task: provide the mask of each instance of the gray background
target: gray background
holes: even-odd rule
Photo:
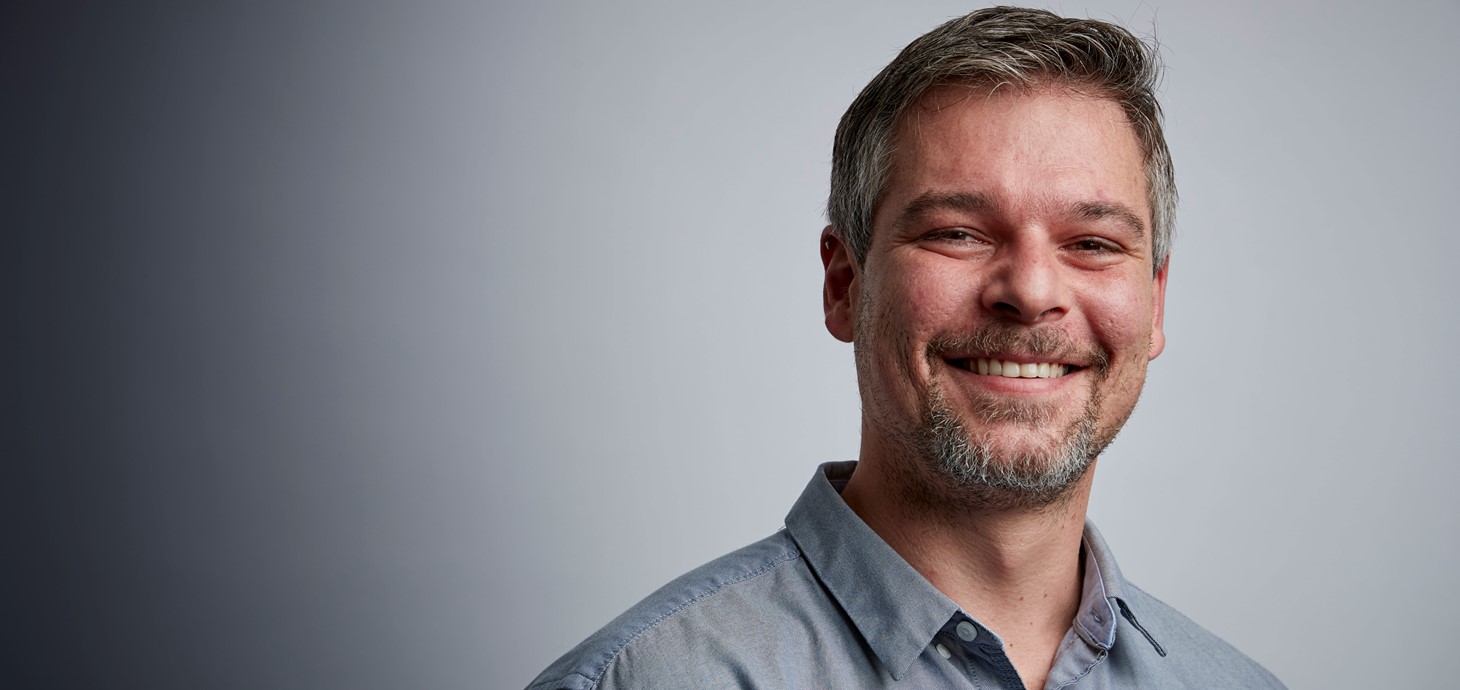
[[[527,4],[174,3],[6,5],[0,24],[5,339],[3,685],[32,688],[518,688],[556,656],[675,574],[775,530],[817,463],[856,456],[858,412],[850,350],[822,330],[817,249],[834,123],[861,86],[912,37],[972,7],[959,3],[531,3]],[[1460,155],[1456,2],[1142,2],[1055,4],[1056,11],[1116,20],[1160,38],[1169,68],[1162,96],[1183,196],[1168,299],[1168,347],[1128,428],[1100,464],[1092,511],[1130,577],[1264,663],[1295,688],[1444,686],[1460,579],[1455,298],[1460,239],[1454,219]]]

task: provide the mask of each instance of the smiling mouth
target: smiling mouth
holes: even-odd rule
[[[961,358],[947,360],[950,364],[979,375],[994,376],[1009,378],[1060,378],[1083,368],[1078,366],[1052,362],[1024,363],[987,358]]]

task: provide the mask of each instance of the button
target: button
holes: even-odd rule
[[[966,642],[971,642],[978,636],[978,630],[974,625],[967,621],[962,621],[957,624],[956,630],[959,637]]]
[[[938,653],[942,658],[947,659],[951,658],[951,652],[941,643],[937,643],[935,647]]]

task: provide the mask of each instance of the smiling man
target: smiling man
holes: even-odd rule
[[[1176,189],[1153,90],[1159,73],[1152,48],[1115,25],[1014,8],[994,8],[950,21],[912,43],[864,89],[841,120],[834,143],[829,225],[821,236],[826,326],[835,337],[853,343],[863,411],[860,461],[822,465],[787,518],[787,529],[681,577],[612,622],[544,672],[531,688],[708,687],[1282,688],[1261,666],[1124,579],[1096,529],[1085,520],[1094,466],[1134,409],[1150,361],[1159,355]]]

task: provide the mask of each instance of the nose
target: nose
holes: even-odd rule
[[[983,291],[982,302],[985,309],[1004,318],[1023,324],[1034,325],[1059,321],[1070,309],[1070,297],[1062,276],[1055,249],[1013,245],[1005,245],[994,259],[991,276]]]

